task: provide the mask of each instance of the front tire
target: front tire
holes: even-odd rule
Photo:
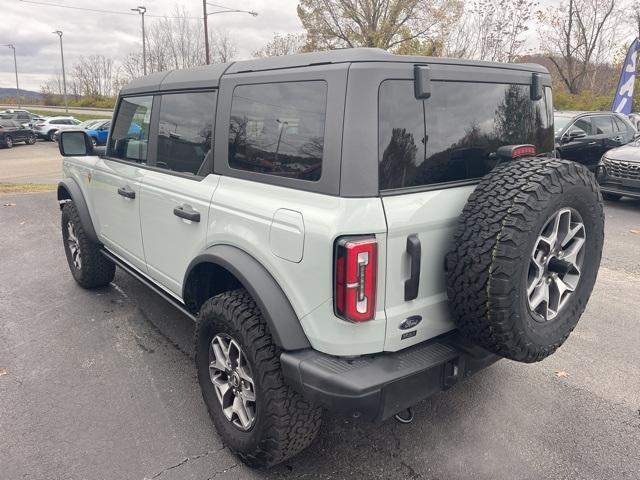
[[[91,241],[85,231],[81,222],[78,211],[73,202],[68,202],[63,205],[61,223],[63,240],[65,252],[70,270],[76,282],[85,289],[93,289],[108,285],[113,279],[115,275],[115,264],[101,254],[99,245]]]
[[[35,144],[36,142],[36,138],[35,134],[31,133],[29,133],[26,141],[25,142],[26,144],[31,145]]]
[[[321,410],[308,403],[284,381],[279,360],[280,350],[273,342],[271,335],[259,309],[249,294],[243,289],[220,294],[204,303],[199,313],[195,336],[195,361],[203,398],[217,431],[229,448],[247,465],[259,468],[272,466],[295,455],[304,449],[314,440],[321,423]]]
[[[12,148],[14,144],[13,141],[12,137],[8,135],[6,135],[5,138],[5,147],[8,148]]]

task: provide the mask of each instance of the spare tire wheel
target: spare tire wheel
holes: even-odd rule
[[[562,345],[576,325],[586,306],[595,282],[600,262],[604,236],[604,221],[602,199],[594,177],[584,166],[560,159],[527,158],[500,165],[482,179],[468,200],[459,219],[452,246],[446,258],[447,292],[454,321],[463,335],[495,354],[521,362],[535,362],[544,359]]]

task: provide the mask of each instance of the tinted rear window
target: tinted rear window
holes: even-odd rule
[[[423,186],[432,184],[461,181],[480,178],[490,171],[497,163],[494,153],[501,145],[522,144],[535,144],[539,153],[553,151],[553,125],[551,112],[547,109],[545,97],[537,101],[530,100],[530,87],[526,85],[460,82],[431,82],[431,97],[423,101],[414,98],[414,82],[407,80],[391,80],[381,83],[379,97],[379,189],[388,189]]]
[[[297,179],[316,181],[320,179],[324,141],[324,130],[326,111],[327,83],[323,81],[306,81],[264,84],[246,85],[236,87],[233,94],[229,138],[229,164],[231,168]]]

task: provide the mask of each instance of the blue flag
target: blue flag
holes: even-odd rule
[[[640,42],[637,37],[631,45],[628,51],[621,73],[615,97],[612,106],[612,111],[619,113],[627,114],[631,113],[633,98],[633,93],[636,75],[636,56],[637,52],[640,47]]]

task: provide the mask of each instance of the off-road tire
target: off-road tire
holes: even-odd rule
[[[602,196],[605,201],[619,201],[622,197],[623,195],[611,193],[602,192]]]
[[[76,282],[82,287],[86,289],[92,289],[102,287],[108,285],[113,279],[115,275],[115,264],[100,253],[100,245],[95,243],[90,240],[84,229],[74,202],[66,202],[62,209],[61,223],[63,242],[66,255],[70,270]],[[74,262],[69,244],[69,234],[68,225],[70,221],[73,226],[80,250],[81,262],[81,267],[77,268]]]
[[[576,325],[585,308],[595,282],[600,261],[604,235],[604,217],[600,192],[594,177],[583,165],[560,159],[527,158],[498,166],[483,178],[468,200],[459,219],[452,247],[446,258],[447,292],[454,321],[463,335],[495,354],[521,362],[533,362],[542,360],[562,345]],[[534,246],[545,223],[553,213],[564,207],[575,209],[582,217],[586,233],[585,251],[580,279],[575,290],[555,318],[546,322],[537,321],[530,309],[526,291],[529,265]]]
[[[241,289],[220,294],[206,301],[199,311],[195,333],[195,363],[204,401],[215,426],[224,443],[246,464],[255,468],[263,468],[275,465],[295,455],[310,445],[316,436],[321,423],[321,410],[306,401],[286,383],[283,377],[279,358],[280,350],[274,343],[259,308],[246,290]],[[244,351],[253,374],[256,398],[256,418],[251,430],[243,431],[232,424],[224,415],[209,374],[209,346],[213,338],[222,332],[236,340]]]

